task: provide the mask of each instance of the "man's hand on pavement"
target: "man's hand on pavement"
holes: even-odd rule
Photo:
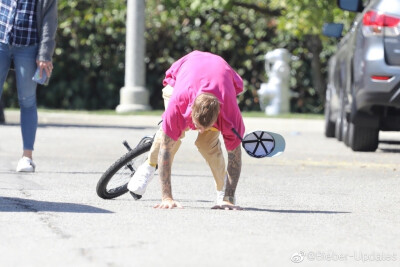
[[[211,209],[215,209],[230,210],[245,210],[239,206],[236,206],[232,203],[225,201],[220,205],[216,205],[211,208]]]
[[[172,199],[165,199],[164,201],[163,199],[161,203],[154,206],[154,208],[161,209],[167,209],[178,208],[182,209],[183,207],[180,203],[175,201]]]

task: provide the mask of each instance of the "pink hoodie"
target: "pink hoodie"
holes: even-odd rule
[[[220,130],[223,136],[226,148],[229,151],[234,150],[242,141],[233,133],[232,128],[236,129],[240,136],[243,136],[245,129],[243,121],[237,102],[236,96],[243,91],[243,82],[241,78],[228,64],[224,59],[219,56],[206,52],[194,51],[176,61],[166,72],[166,76],[163,82],[164,86],[168,84],[174,88],[168,107],[162,116],[163,120],[162,125],[163,130],[168,136],[176,141],[187,128],[196,129],[191,118],[191,108],[194,101],[197,96],[202,93],[210,93],[217,97],[220,103],[220,113],[216,123],[212,126]]]

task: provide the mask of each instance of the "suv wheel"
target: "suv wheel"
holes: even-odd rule
[[[341,93],[340,102],[340,108],[338,116],[336,121],[335,128],[335,136],[339,142],[343,140],[343,125],[345,117],[345,105],[344,96],[344,92]]]
[[[342,114],[338,114],[340,115],[338,116],[335,124],[335,136],[338,141],[342,141],[342,131],[343,131],[342,129],[343,125]],[[339,112],[342,113],[342,111]]]
[[[347,116],[345,115],[342,122],[342,135],[343,141],[346,146],[348,146],[350,145],[349,136],[349,124]]]
[[[348,136],[348,141],[349,145],[353,151],[363,151],[368,152],[366,151],[372,152],[376,150],[378,146],[379,136],[379,129],[368,127],[359,126],[351,122],[349,123]]]
[[[334,137],[335,137],[335,123],[330,120],[330,106],[328,102],[326,102],[325,107],[325,136],[329,138]]]

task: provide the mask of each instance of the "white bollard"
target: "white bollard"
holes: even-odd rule
[[[115,110],[120,113],[127,112],[145,110],[150,110],[149,101],[149,93],[145,86],[145,39],[144,35],[145,27],[145,0],[127,0],[127,6],[126,46],[125,61],[125,83],[124,87],[120,89],[120,103]]]

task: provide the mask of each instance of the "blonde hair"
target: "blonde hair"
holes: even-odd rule
[[[209,127],[213,125],[217,119],[220,109],[220,105],[218,99],[213,95],[208,93],[204,93],[197,96],[192,107],[192,119],[195,119],[200,125],[204,127]]]

